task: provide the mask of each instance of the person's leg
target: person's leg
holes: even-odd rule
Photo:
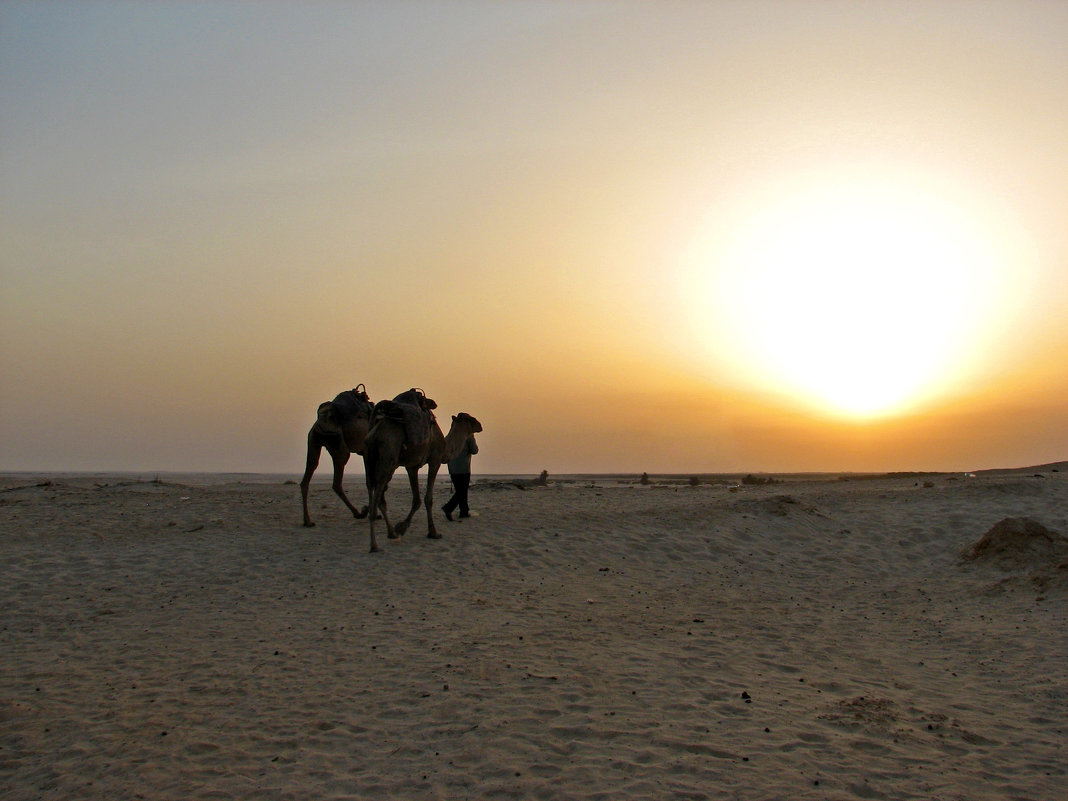
[[[471,473],[464,473],[462,474],[457,474],[455,485],[458,498],[458,504],[461,518],[470,517],[468,502],[468,491],[471,479]]]
[[[450,522],[453,520],[452,513],[460,502],[460,485],[458,482],[458,475],[450,473],[450,479],[453,485],[453,492],[450,498],[442,508],[447,518]],[[461,509],[466,508],[461,506]]]

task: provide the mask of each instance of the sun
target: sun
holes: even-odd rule
[[[1006,283],[1007,270],[995,238],[962,205],[917,182],[907,183],[894,176],[808,177],[789,186],[782,185],[718,216],[697,235],[685,258],[684,288],[698,331],[726,366],[749,383],[787,395],[834,416],[867,419],[897,414],[940,394],[982,356],[981,347],[1012,289]]]

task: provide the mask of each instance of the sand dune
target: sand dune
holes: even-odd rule
[[[743,487],[579,481],[529,489],[475,483],[471,503],[481,516],[459,523],[438,522],[445,539],[428,542],[420,517],[406,537],[368,555],[366,523],[352,520],[324,483],[313,486],[314,529],[301,528],[298,487],[280,483],[163,482],[93,478],[0,477],[0,797],[7,799],[435,799],[439,798],[1048,799],[1059,797],[1068,783],[1068,568],[1060,561],[962,559],[961,555],[1003,519],[1029,517],[1056,533],[1068,534],[1068,483],[1063,472],[1038,478],[1016,473],[845,481],[826,480]],[[393,506],[404,506],[403,482],[394,482]]]

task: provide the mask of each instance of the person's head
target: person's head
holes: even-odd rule
[[[454,424],[469,425],[472,437],[474,433],[478,433],[483,430],[482,426],[476,418],[465,412],[460,412],[452,418]]]

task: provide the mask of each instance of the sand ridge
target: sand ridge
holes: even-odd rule
[[[802,482],[737,488],[613,482],[555,482],[525,491],[474,484],[471,501],[478,518],[439,526],[443,540],[428,541],[419,515],[406,537],[367,555],[367,522],[353,520],[323,483],[312,485],[317,528],[302,529],[298,488],[291,484],[0,477],[1,538],[0,798],[652,798],[1052,798],[1066,785],[1068,580],[1050,565],[1039,583],[1020,566],[963,562],[959,554],[1004,517],[1030,517],[1057,532],[1068,533],[1068,486],[1062,473],[1040,479],[1017,475]]]

